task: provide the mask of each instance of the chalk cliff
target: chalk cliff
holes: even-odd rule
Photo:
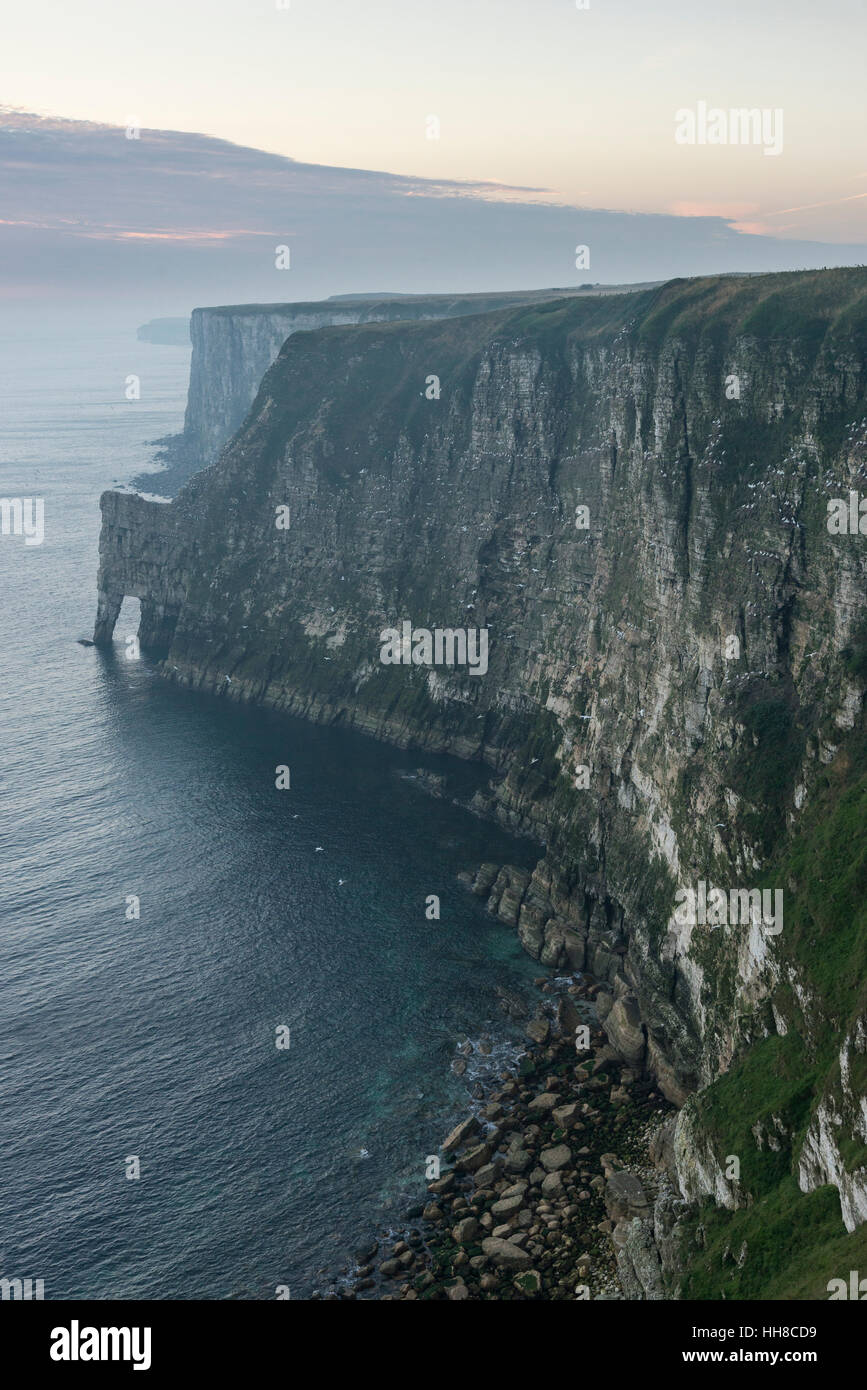
[[[384,739],[486,760],[495,776],[478,808],[538,837],[546,848],[532,877],[503,869],[491,905],[545,964],[588,968],[607,985],[599,1007],[612,1045],[683,1108],[672,1150],[682,1193],[692,1201],[718,1200],[721,1223],[786,1193],[833,1190],[837,1222],[853,1230],[867,1215],[867,1014],[863,838],[867,535],[828,531],[828,503],[867,496],[867,269],[676,282],[640,293],[552,302],[432,323],[361,323],[289,336],[221,459],[166,505],[105,493],[96,641],[109,641],[123,594],[142,598],[142,641],[163,658],[165,674],[190,686],[360,728]],[[488,628],[489,671],[381,663],[381,631],[407,620],[417,629]],[[781,889],[786,913],[778,935],[753,922],[715,926],[678,920],[677,891]],[[251,387],[228,349],[221,381],[197,385],[197,413],[213,390],[234,403],[214,425],[213,446]],[[200,312],[197,333],[228,332],[216,311]],[[261,325],[263,356],[287,325]],[[741,1179],[725,1177],[728,1155],[740,1155]]]
[[[192,347],[188,394],[183,433],[162,441],[169,472],[159,480],[164,493],[171,494],[195,472],[214,461],[222,448],[242,423],[253,402],[264,375],[289,335],[330,326],[347,326],[372,322],[419,321],[462,316],[573,294],[594,294],[594,286],[580,290],[549,290],[454,296],[351,296],[311,302],[235,305],[194,309],[188,329]]]

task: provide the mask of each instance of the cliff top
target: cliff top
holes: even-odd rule
[[[409,308],[431,304],[478,304],[482,313],[486,304],[508,306],[543,300],[636,293],[661,286],[662,281],[620,285],[597,284],[495,292],[408,294],[392,293],[339,295],[320,300],[235,304],[199,307],[193,310],[193,314],[225,315],[252,315],[256,314],[326,312],[344,306],[348,309],[371,308],[377,305]]]
[[[332,336],[352,332],[357,343],[360,335],[426,335],[431,342],[462,344],[471,352],[477,336],[467,322],[471,318],[484,337],[504,331],[527,341],[596,337],[627,331],[652,346],[676,336],[691,342],[709,335],[719,341],[745,336],[767,341],[774,338],[800,339],[817,347],[827,332],[867,333],[867,266],[739,276],[724,275],[673,280],[645,286],[607,287],[605,294],[551,294],[550,298],[485,306],[481,303],[477,314],[414,323],[377,321],[355,325],[350,329],[337,325],[315,331]],[[280,352],[307,350],[295,343],[293,334]]]

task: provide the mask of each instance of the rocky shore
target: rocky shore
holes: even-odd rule
[[[513,1071],[501,1073],[485,1094],[476,1087],[466,1115],[444,1138],[439,1148],[440,1176],[427,1184],[427,1200],[409,1211],[405,1229],[374,1240],[356,1253],[355,1261],[323,1296],[327,1299],[556,1300],[671,1297],[656,1241],[660,1226],[670,1230],[681,1206],[666,1174],[667,1138],[675,1112],[654,1081],[619,1056],[600,1025],[595,1003],[605,985],[588,974],[560,974],[538,978],[539,1000],[532,1014],[514,996],[502,997],[500,1006],[514,1017],[523,1010],[526,1049]],[[490,1043],[461,1043],[452,1069],[462,1075],[475,1048],[485,1053]],[[484,866],[472,882],[474,889],[491,878],[491,866]]]

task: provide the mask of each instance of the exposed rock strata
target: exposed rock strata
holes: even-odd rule
[[[265,374],[289,336],[330,326],[348,326],[373,322],[428,321],[480,313],[558,297],[570,291],[545,290],[496,294],[332,298],[320,301],[279,304],[234,305],[194,309],[188,330],[193,350],[183,433],[162,442],[166,447],[163,457],[172,465],[167,492],[218,458],[220,451],[244,421]]]
[[[608,1040],[677,1103],[726,1069],[740,1048],[785,1027],[773,993],[782,982],[799,997],[810,1034],[810,990],[762,927],[683,926],[672,915],[675,887],[703,880],[726,888],[756,884],[773,848],[809,803],[816,772],[833,761],[862,714],[864,682],[846,661],[863,615],[867,564],[864,537],[828,534],[826,502],[867,486],[867,365],[863,349],[867,270],[675,283],[663,290],[423,325],[370,325],[291,336],[265,378],[249,417],[216,466],[196,477],[170,507],[105,494],[96,640],[108,641],[123,593],[142,598],[142,639],[165,658],[165,672],[189,686],[359,728],[386,740],[487,760],[498,777],[477,807],[546,842],[546,852],[530,879],[510,871],[492,883],[498,914],[545,965],[589,968],[606,985]],[[380,664],[380,632],[409,618],[418,627],[488,627],[491,641],[489,674]],[[848,1171],[840,1148],[864,1133],[859,1091],[816,1114],[802,1161],[802,1185],[836,1182],[847,1221],[864,1219],[867,1175]],[[682,1129],[679,1154],[690,1193],[720,1193],[718,1172]],[[290,507],[290,529],[275,528],[276,508]],[[439,400],[424,393],[431,373],[442,381]]]

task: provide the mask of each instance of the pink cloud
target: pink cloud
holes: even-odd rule
[[[687,217],[718,217],[727,220],[743,217],[758,210],[758,204],[752,203],[726,203],[681,201],[673,203],[670,207],[670,211],[676,216]]]

